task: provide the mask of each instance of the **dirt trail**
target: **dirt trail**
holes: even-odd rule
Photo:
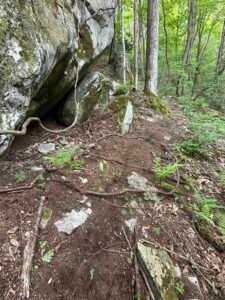
[[[29,128],[27,136],[17,138],[4,159],[0,161],[1,176],[0,181],[1,188],[8,188],[28,184],[41,173],[45,178],[44,182],[35,184],[32,189],[11,193],[0,193],[0,251],[1,255],[0,270],[0,299],[20,299],[21,283],[20,279],[23,254],[27,233],[33,228],[41,196],[45,196],[45,206],[52,209],[52,217],[47,227],[39,232],[32,273],[31,288],[31,299],[52,300],[64,300],[115,299],[131,300],[134,296],[134,288],[132,284],[134,272],[134,267],[130,260],[129,248],[121,230],[125,228],[132,244],[133,238],[125,224],[125,220],[138,217],[138,238],[143,238],[167,247],[173,252],[192,259],[207,269],[193,270],[189,261],[172,255],[174,262],[178,262],[184,278],[196,274],[199,280],[200,287],[205,299],[223,299],[207,285],[206,280],[214,284],[220,292],[224,284],[224,254],[220,254],[201,238],[192,225],[190,218],[177,201],[174,195],[159,195],[161,200],[158,204],[144,200],[141,194],[126,194],[121,196],[99,197],[88,195],[86,201],[76,188],[83,191],[106,192],[117,192],[129,187],[126,178],[135,172],[147,178],[151,183],[159,188],[152,171],[152,165],[155,158],[160,157],[164,164],[175,163],[176,154],[172,147],[187,134],[186,126],[187,122],[176,102],[171,101],[171,116],[164,117],[151,113],[142,102],[135,109],[135,116],[130,133],[126,137],[110,136],[98,142],[96,146],[81,156],[85,163],[80,170],[71,172],[65,168],[58,170],[46,162],[38,151],[38,144],[52,142],[58,146],[63,137],[71,148],[73,144],[89,145],[105,135],[119,132],[117,117],[111,113],[96,112],[89,121],[79,128],[73,129],[65,134],[56,136],[45,132],[36,126]],[[208,187],[200,183],[203,193],[210,185],[212,191],[222,191],[213,174],[217,167],[217,161],[204,161],[200,158],[187,161],[181,172],[191,175],[196,179],[206,178]],[[59,233],[54,223],[72,209],[79,210],[83,208],[92,208],[92,213],[85,223],[70,235]],[[40,241],[48,241],[45,250],[54,250],[54,258],[48,263],[42,261],[43,251],[40,247]],[[194,299],[197,291],[188,289],[188,282],[185,281],[185,292],[181,299]],[[106,174],[101,174],[98,168],[103,156],[107,160],[109,169]],[[15,175],[22,172],[26,173],[26,180],[16,183]],[[46,121],[46,125],[52,128],[58,126],[52,121]],[[177,177],[170,177],[170,183],[175,186],[177,182]],[[144,283],[142,281],[143,300],[147,293]],[[139,205],[139,209],[132,209],[132,200]],[[191,201],[191,195],[185,195],[185,201]],[[182,179],[180,185],[181,190],[185,189]]]

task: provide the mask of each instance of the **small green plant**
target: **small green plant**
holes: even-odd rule
[[[40,249],[42,249],[46,248],[46,247],[48,243],[46,240],[41,240],[41,242],[40,240],[38,244]]]
[[[99,162],[99,170],[101,174],[101,175],[106,176],[108,175],[109,169],[109,165],[107,161],[103,160]]]
[[[153,227],[152,230],[155,234],[160,235],[161,231],[161,228],[159,227]]]
[[[15,174],[15,178],[16,182],[20,183],[18,182],[24,182],[25,181],[27,177],[25,173],[24,172],[20,172]]]
[[[54,251],[52,250],[50,250],[46,252],[41,258],[43,262],[50,263],[53,259],[54,255]]]
[[[195,189],[195,196],[196,202],[192,206],[197,214],[202,218],[208,222],[208,223],[213,224],[214,222],[215,212],[217,212],[217,211],[225,208],[224,206],[218,204],[216,199],[206,198],[202,197]]]
[[[39,186],[43,188],[45,185],[45,177],[43,175],[39,175],[37,178],[37,182],[38,186]]]
[[[199,139],[199,137],[193,136],[192,137],[183,141],[179,144],[176,145],[176,147],[177,151],[182,153],[188,156],[193,156],[197,155],[205,157],[207,156],[207,152],[206,147],[205,147],[207,143],[203,139]]]
[[[131,256],[127,258],[127,260],[128,264],[132,265],[133,263],[133,256],[132,258]]]
[[[44,160],[50,161],[49,162],[56,166],[63,167],[67,167],[72,171],[76,170],[83,166],[84,162],[83,160],[79,160],[74,158],[74,156],[76,152],[79,148],[80,147],[79,145],[75,145],[72,149],[61,149],[53,156],[46,156],[45,155]]]
[[[155,158],[153,162],[153,166],[152,169],[157,179],[161,181],[161,180],[166,178],[170,175],[174,174],[177,170],[179,168],[183,166],[182,164],[178,164],[178,163],[171,164],[164,166],[162,165],[161,160],[160,158]]]
[[[176,282],[175,287],[176,293],[179,295],[183,295],[185,290],[185,283],[184,285],[183,281],[180,280]]]
[[[91,268],[89,271],[89,277],[90,281],[93,281],[94,277],[96,272],[94,268]]]
[[[123,171],[119,170],[118,170],[114,172],[113,175],[114,179],[118,179],[122,177],[123,173]]]
[[[139,293],[135,295],[135,300],[142,300],[143,299],[141,294]]]
[[[183,178],[185,182],[185,186],[186,190],[192,190],[194,191],[196,187],[195,187],[196,185],[194,179],[190,176],[185,174],[184,173]]]
[[[104,187],[100,186],[99,186],[97,190],[98,190],[99,193],[104,193],[105,191]]]
[[[114,93],[115,96],[123,95],[127,93],[129,90],[129,88],[127,84],[121,83],[123,84],[119,84],[116,88],[115,92]]]
[[[121,215],[124,216],[130,216],[134,215],[134,210],[130,207],[127,209],[122,209],[121,211]]]
[[[225,168],[223,169],[219,172],[219,179],[223,187],[225,188]]]
[[[218,204],[216,199],[210,199],[202,197],[196,190],[195,192],[195,196],[196,202],[192,205],[192,209],[194,210],[196,214],[208,223],[214,225],[212,226],[216,226],[223,237],[224,241],[225,239],[225,216],[224,212],[225,206]]]

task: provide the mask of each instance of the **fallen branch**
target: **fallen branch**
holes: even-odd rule
[[[20,186],[21,187],[9,188],[0,190],[0,193],[5,193],[18,192],[20,191],[32,189],[34,185],[37,181],[38,180],[40,175],[38,176],[28,185]]]
[[[22,280],[22,292],[23,298],[29,299],[30,293],[30,275],[35,248],[37,238],[38,234],[39,225],[41,218],[43,210],[45,197],[41,197],[41,198],[37,214],[37,220],[36,220],[33,232],[34,233],[30,233],[30,235],[26,247],[25,245],[23,260],[22,272],[21,276]]]

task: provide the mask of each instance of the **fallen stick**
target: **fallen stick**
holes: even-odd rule
[[[19,186],[21,187],[9,188],[0,190],[0,193],[8,193],[20,191],[25,190],[32,189],[32,188],[36,182],[39,178],[40,175],[38,175],[29,185]]]
[[[22,282],[22,292],[23,298],[28,299],[29,299],[30,293],[30,275],[35,248],[37,237],[38,235],[39,225],[41,218],[43,210],[44,202],[45,198],[46,197],[42,196],[40,202],[37,214],[37,220],[36,220],[34,228],[33,233],[30,233],[30,235],[26,246],[25,246],[23,259],[23,263],[21,276]]]

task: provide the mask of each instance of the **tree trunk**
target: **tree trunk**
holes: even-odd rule
[[[222,32],[220,45],[218,53],[216,69],[216,77],[220,76],[224,73],[225,67],[225,18],[224,21],[223,28]]]
[[[158,55],[159,33],[159,0],[148,0],[148,6],[147,29],[147,38],[146,61],[146,67],[145,88],[145,92],[148,93],[152,93],[156,95],[157,95],[158,75]]]
[[[138,77],[139,63],[138,65],[139,59],[139,54],[138,56],[139,50],[138,52],[139,44],[139,14],[138,16],[139,8],[139,0],[134,0],[134,85],[136,90],[137,90],[138,84]]]
[[[124,0],[121,0],[121,34],[122,40],[123,56],[123,82],[125,85],[126,81],[126,54],[125,39],[125,35],[124,18]]]
[[[182,67],[185,70],[187,66],[190,62],[192,50],[194,42],[195,34],[195,30],[196,10],[196,0],[189,0],[189,8],[188,27],[188,32],[185,44]],[[177,96],[182,96],[184,92],[184,88],[182,83],[182,79],[181,76],[178,80],[177,85]]]
[[[163,21],[163,25],[165,37],[165,54],[167,69],[167,80],[169,80],[170,74],[170,67],[168,53],[168,34],[166,24],[166,17],[165,2],[166,1],[162,0],[162,5]]]

